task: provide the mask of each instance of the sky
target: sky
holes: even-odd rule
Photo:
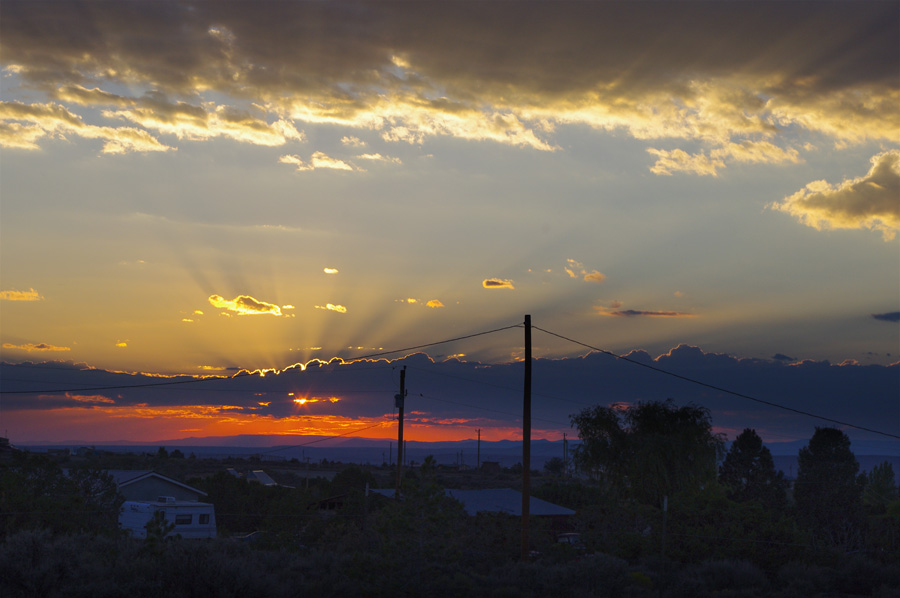
[[[0,426],[15,441],[142,440],[249,433],[394,435],[399,368],[408,365],[410,394],[421,398],[406,434],[410,439],[511,438],[520,430],[524,314],[531,314],[543,405],[535,437],[560,439],[572,413],[590,404],[671,399],[709,406],[716,429],[732,438],[748,426],[772,442],[809,438],[816,425],[839,425],[863,438],[885,438],[843,423],[900,435],[900,7],[897,2],[67,2],[3,0],[0,10]],[[622,355],[780,406],[776,407],[693,385],[591,349]],[[215,378],[161,387],[109,388],[188,379]]]

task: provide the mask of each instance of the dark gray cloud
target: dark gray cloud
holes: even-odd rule
[[[35,81],[62,77],[79,84],[93,66],[126,66],[172,90],[185,89],[198,79],[274,89],[317,89],[338,79],[365,84],[385,75],[395,54],[414,60],[423,74],[464,90],[476,82],[497,89],[531,88],[558,95],[593,88],[598,81],[617,81],[630,87],[686,84],[691,74],[780,73],[774,84],[802,81],[809,94],[859,84],[895,84],[898,47],[898,5],[892,2],[779,2],[499,3],[318,2],[279,3],[265,6],[251,2],[57,2],[51,10],[39,2],[8,0],[3,2],[0,36],[5,61],[28,65]],[[348,93],[332,86],[336,96]]]
[[[301,415],[355,418],[379,418],[393,415],[393,397],[399,386],[399,367],[407,366],[407,413],[421,421],[453,422],[446,425],[513,427],[521,425],[523,364],[485,364],[457,360],[435,361],[422,353],[401,359],[343,363],[338,360],[287,369],[279,374],[250,375],[160,386],[139,385],[190,381],[188,377],[168,378],[79,368],[56,362],[37,364],[2,364],[3,411],[59,408],[130,407],[145,405],[151,408],[186,406],[228,407],[228,413],[258,414],[277,418]],[[597,353],[566,359],[536,359],[533,364],[533,413],[535,430],[569,431],[570,415],[595,404],[673,399],[680,404],[694,403],[710,408],[714,425],[735,435],[748,426],[769,438],[784,440],[808,438],[815,426],[830,423],[722,392],[713,387],[731,390],[759,400],[890,433],[898,431],[888,423],[900,418],[900,363],[888,366],[804,361],[786,364],[780,359],[742,359],[683,345],[655,358],[641,350],[627,354],[628,361]],[[684,378],[671,377],[639,364],[668,371]],[[708,386],[697,385],[682,378],[699,380]],[[119,389],[96,390],[96,387],[122,386]],[[18,391],[37,391],[32,394],[7,394]],[[309,399],[300,406],[294,399]]]
[[[895,312],[890,312],[879,314],[872,314],[872,318],[882,321],[893,322],[900,322],[900,310]]]

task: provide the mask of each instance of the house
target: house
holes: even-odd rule
[[[125,501],[120,508],[119,519],[119,528],[128,532],[133,538],[147,539],[148,525],[157,516],[172,528],[165,537],[178,537],[189,539],[216,538],[216,524],[213,504],[191,501],[178,500],[170,496],[160,496],[154,501]]]
[[[504,488],[500,489],[468,490],[445,489],[445,495],[454,499],[461,503],[467,514],[474,516],[480,513],[503,513],[513,516],[522,516],[522,493],[516,490]],[[575,515],[575,511],[531,496],[529,504],[529,514],[533,516],[559,518],[565,518]],[[394,497],[394,489],[375,489],[370,491],[390,498]]]
[[[172,497],[178,501],[197,502],[208,495],[205,492],[153,471],[145,470],[107,470],[117,484],[117,489],[127,501],[156,501],[160,496]]]
[[[262,470],[254,470],[247,473],[245,478],[249,481],[259,483],[265,486],[278,486],[278,483],[273,480],[267,473]]]

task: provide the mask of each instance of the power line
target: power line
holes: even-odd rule
[[[491,412],[519,418],[521,414],[512,413],[490,408],[477,406],[450,400],[442,399],[432,396],[419,393],[418,396],[427,400],[431,400],[441,402],[448,403],[474,409]],[[535,420],[560,426],[568,425],[556,421],[539,418],[532,418]]]
[[[225,378],[214,376],[184,380],[135,384],[74,388],[51,389],[47,390],[13,391],[0,390],[0,394],[16,395],[92,391],[159,387],[164,386],[189,384],[214,380],[231,380],[241,377],[250,376],[254,373],[249,371]],[[355,357],[351,361],[359,361],[392,354],[420,349],[490,334],[523,326],[520,324],[516,324],[499,328],[415,346],[391,350]]]
[[[633,364],[641,366],[659,373],[734,396],[806,416],[876,434],[900,440],[900,436],[890,433],[869,428],[790,407],[734,391],[685,376],[639,361],[602,349],[538,327],[533,325],[533,328],[550,335]]]

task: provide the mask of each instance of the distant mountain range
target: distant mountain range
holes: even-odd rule
[[[146,442],[115,441],[111,442],[89,442],[79,441],[22,443],[22,448],[39,451],[55,448],[73,448],[91,446],[117,452],[155,452],[159,446],[171,451],[177,449],[186,454],[193,453],[199,457],[243,457],[258,455],[265,460],[289,460],[295,458],[302,461],[319,462],[323,460],[374,465],[395,463],[396,457],[396,440],[352,437],[261,435],[238,435],[240,436],[194,437]],[[459,441],[427,442],[405,441],[405,461],[420,463],[430,454],[439,464],[460,464],[474,466],[479,462],[495,461],[506,467],[522,462],[522,446],[520,441],[480,441],[471,439]],[[885,440],[855,442],[851,447],[864,472],[885,461],[892,463],[896,472],[900,475],[900,442]],[[807,440],[766,444],[772,453],[777,467],[790,477],[797,472],[797,454]],[[533,440],[531,446],[532,469],[541,469],[546,461],[554,457],[563,457],[563,441]],[[578,443],[577,438],[569,441],[569,455]]]

